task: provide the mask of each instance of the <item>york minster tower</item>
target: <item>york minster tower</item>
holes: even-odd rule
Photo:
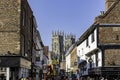
[[[65,50],[66,51],[67,51],[71,45],[75,43],[75,35],[71,34],[70,35],[66,35],[65,38],[65,48],[64,46]]]
[[[62,32],[56,31],[58,32],[52,32],[52,51],[54,55],[54,58],[57,58],[58,60],[62,60],[62,55],[64,52],[64,33]]]
[[[64,35],[64,32],[57,31],[53,31],[55,32],[52,32],[52,51],[54,55],[54,58],[57,58],[60,62],[65,60],[65,53],[74,42],[75,44],[75,36],[71,34],[69,35]]]

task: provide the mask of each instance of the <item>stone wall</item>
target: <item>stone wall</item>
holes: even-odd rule
[[[70,58],[71,62],[70,60],[71,64],[71,68],[73,68],[73,70],[71,71],[76,72],[77,68],[77,65],[74,63],[77,62],[77,47],[75,45],[73,49],[72,49],[70,54],[71,54]]]
[[[111,6],[114,1],[115,3],[115,0],[106,0],[106,10],[108,10],[110,6]]]
[[[106,49],[105,52],[105,66],[120,66],[120,49]]]
[[[116,27],[112,26],[114,27],[99,27],[99,44],[115,44],[113,45],[118,44],[116,45],[120,44],[120,27]]]
[[[8,52],[9,50],[11,54],[12,53],[19,54],[20,52],[20,10],[21,12],[20,7],[21,1],[19,0],[0,0],[0,55],[3,54],[9,53]]]
[[[116,45],[120,45],[120,27],[118,26],[106,26],[108,27],[103,26],[101,27],[99,27],[99,35],[98,35],[99,37],[98,44],[103,45],[107,45],[109,48],[109,45],[113,46]],[[113,1],[115,2],[115,3],[111,5],[111,3],[113,0],[106,0],[111,2],[110,3],[105,6],[109,6],[109,7],[106,12],[102,15],[98,16],[95,20],[96,22],[102,24],[107,24],[105,25],[109,24],[113,24],[117,25],[115,24],[120,24],[120,1],[118,0]],[[120,65],[120,57],[119,59],[120,55],[120,49],[117,47],[112,47],[109,49],[105,48],[104,50],[104,54],[102,55],[104,55],[103,60],[104,58],[104,66],[116,66]]]
[[[117,24],[118,23],[119,25],[120,21],[120,15],[119,17],[120,13],[120,1],[116,0],[116,2],[109,10],[108,9],[104,15],[101,15],[95,18],[95,22],[100,23],[101,23],[104,24],[102,23],[107,24]],[[117,1],[118,1],[118,2],[117,3]]]

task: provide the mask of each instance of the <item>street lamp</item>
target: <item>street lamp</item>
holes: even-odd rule
[[[90,57],[88,61],[90,64],[90,70],[92,67],[92,63],[93,61],[91,57]]]

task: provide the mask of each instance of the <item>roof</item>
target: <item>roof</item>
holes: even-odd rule
[[[70,54],[73,49],[74,49],[77,44],[77,42],[75,42],[75,43],[71,45],[69,49],[67,50],[66,55],[66,56]]]
[[[78,43],[77,41],[77,45],[78,45],[83,42],[87,37],[88,39],[88,37],[94,30],[98,24],[94,24],[90,26],[87,30],[88,31],[85,31],[81,37],[80,36]]]
[[[74,43],[73,46],[72,44],[68,50],[67,49],[66,56],[70,54],[70,52],[74,47]]]
[[[120,0],[116,0],[109,8],[106,12],[102,15],[97,16],[95,19],[102,18],[106,17],[112,10],[113,8],[114,10],[114,7],[118,4]]]
[[[118,4],[120,0],[116,0],[111,6],[104,14],[99,16],[95,18],[95,22],[87,29],[79,39],[78,43],[76,44],[78,45],[83,42],[86,38],[88,38],[89,35],[93,32],[96,27],[100,24],[97,19],[102,19],[108,15],[112,10],[113,8],[114,10],[114,7]]]

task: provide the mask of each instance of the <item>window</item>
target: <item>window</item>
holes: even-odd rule
[[[80,55],[80,49],[79,51],[79,57]]]
[[[24,56],[25,52],[25,40],[24,35],[21,34],[21,42],[22,40],[21,45],[22,47],[21,48],[22,56]]]
[[[6,71],[6,68],[3,69]]]
[[[30,40],[28,40],[28,50],[30,50],[30,45],[31,47],[30,43]]]
[[[119,40],[119,35],[116,35],[116,40]]]
[[[82,55],[80,56],[83,56],[84,52],[83,47],[82,49]]]
[[[29,23],[31,27],[30,26],[30,31],[32,34],[32,18],[29,18]]]
[[[86,47],[87,47],[89,43],[87,38],[86,40]]]
[[[22,16],[22,26],[25,26],[26,15],[25,10],[23,7]]]
[[[40,56],[38,56],[37,58],[36,56],[36,61],[40,61]]]
[[[98,57],[98,53],[96,53],[96,66],[98,66],[99,58]]]
[[[55,41],[54,45],[54,49],[56,52],[56,48],[57,46]]]
[[[0,70],[2,72],[6,71],[6,68],[1,67]]]
[[[3,71],[3,68],[0,68],[1,71]]]
[[[94,33],[92,33],[91,38],[91,42],[94,42],[95,41],[94,37]]]

